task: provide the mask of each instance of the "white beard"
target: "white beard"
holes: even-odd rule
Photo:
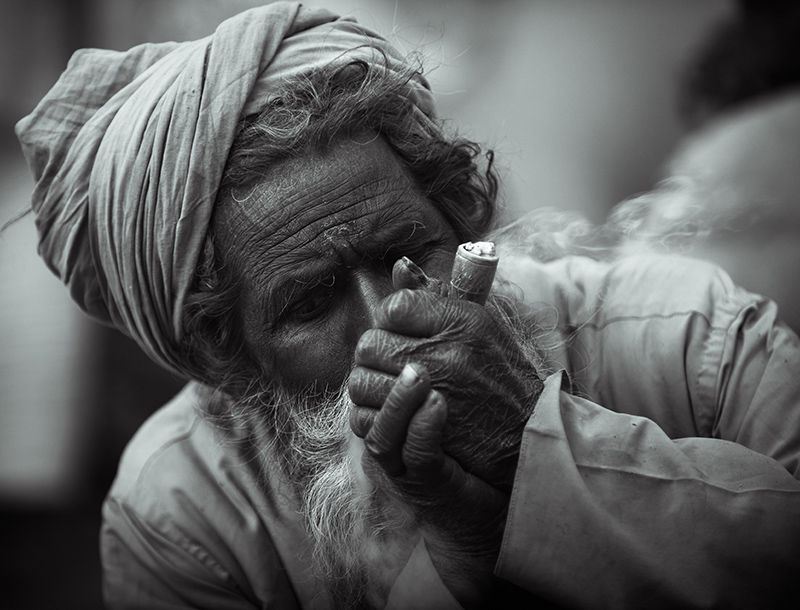
[[[266,388],[252,393],[235,404],[230,415],[249,431],[252,445],[261,461],[261,473],[273,472],[276,459],[281,464],[283,475],[299,500],[306,530],[313,544],[312,566],[316,576],[323,580],[338,606],[344,608],[383,607],[392,585],[420,538],[413,514],[392,495],[368,479],[360,468],[364,445],[352,432],[349,425],[351,405],[345,382],[339,391],[325,396],[299,395],[280,388]],[[514,336],[528,359],[542,372],[545,368],[531,328],[514,316],[497,309],[490,301],[488,305]]]
[[[234,409],[234,416],[252,435],[252,442],[257,446],[261,473],[271,472],[276,459],[280,462],[284,478],[298,499],[306,530],[313,545],[312,566],[315,576],[321,579],[340,608],[383,607],[392,585],[413,550],[419,536],[410,513],[364,475],[360,464],[364,445],[350,430],[349,419],[351,404],[345,385],[337,394],[323,398],[293,395],[283,390],[271,391],[269,402],[261,399],[267,392],[257,392],[238,402]]]

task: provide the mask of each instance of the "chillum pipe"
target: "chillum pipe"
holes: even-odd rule
[[[493,283],[499,259],[493,242],[467,242],[459,245],[455,258],[450,280],[451,294],[456,298],[473,302],[483,306],[487,299]]]
[[[499,259],[496,254],[494,242],[467,242],[460,245],[457,250],[451,275],[449,290],[449,295],[457,299],[470,301],[484,306],[492,286]],[[420,267],[404,255],[396,266],[395,272],[410,274],[418,286],[428,286],[431,280]]]

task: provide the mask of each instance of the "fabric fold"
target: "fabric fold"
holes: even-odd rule
[[[323,66],[334,67],[357,58],[396,70],[404,61],[387,41],[371,30],[323,9],[308,8],[294,2],[279,2],[242,12],[223,23],[207,38],[181,43],[144,44],[125,52],[86,49],[75,54],[60,79],[31,115],[18,122],[17,133],[36,181],[32,205],[40,238],[38,250],[52,271],[67,285],[75,302],[92,317],[130,335],[155,362],[185,376],[178,350],[182,331],[182,312],[208,228],[217,191],[240,118],[261,111],[269,95],[287,79]],[[427,84],[421,79],[410,84],[409,95],[427,115],[433,114],[433,102]]]

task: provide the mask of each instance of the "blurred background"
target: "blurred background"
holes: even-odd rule
[[[466,136],[495,148],[505,182],[504,199],[509,217],[544,205],[576,212],[602,223],[615,203],[651,188],[669,171],[669,160],[683,151],[687,141],[705,129],[713,109],[683,113],[678,89],[687,64],[715,28],[751,2],[708,0],[323,0],[320,4],[372,26],[406,50],[424,52],[442,116],[450,117]],[[37,258],[33,219],[27,215],[0,232],[0,606],[7,609],[52,608],[89,610],[102,607],[97,542],[100,503],[113,477],[121,450],[141,422],[183,384],[152,366],[126,338],[87,320],[69,300],[66,291]],[[88,45],[122,50],[145,41],[186,40],[209,34],[222,19],[261,2],[238,0],[0,0],[0,225],[27,208],[33,185],[13,133],[13,124],[29,112],[62,72],[72,51]],[[796,168],[797,151],[788,155]],[[721,151],[738,145],[722,142]]]

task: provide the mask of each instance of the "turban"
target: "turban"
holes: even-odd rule
[[[17,134],[36,181],[32,202],[39,239],[39,253],[53,272],[66,284],[74,301],[91,317],[116,327],[134,339],[155,362],[179,374],[188,375],[179,354],[182,309],[199,260],[224,168],[240,119],[262,109],[271,93],[288,79],[315,68],[333,67],[358,59],[393,71],[403,68],[402,59],[386,40],[352,20],[290,2],[279,2],[248,10],[222,23],[211,36],[195,41],[140,45],[125,52],[91,49],[76,52],[57,83],[31,114],[17,123]],[[421,77],[410,83],[409,96],[426,116],[433,115],[433,101],[427,84]]]

